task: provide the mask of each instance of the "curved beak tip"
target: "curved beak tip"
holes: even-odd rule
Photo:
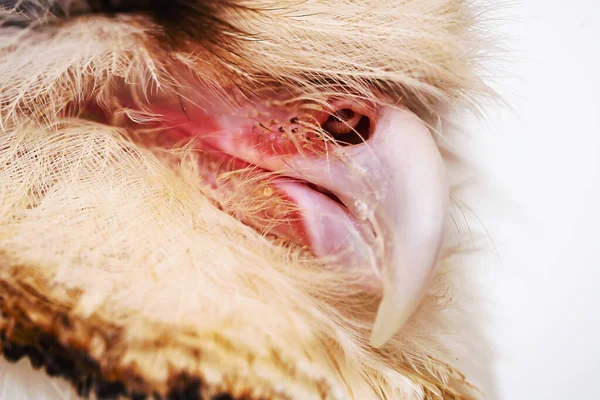
[[[383,267],[384,293],[371,334],[370,342],[373,347],[378,348],[384,345],[403,327],[419,304],[439,264],[439,256],[443,241],[443,235],[448,203],[448,188],[445,166],[436,144],[425,124],[409,112],[401,110],[386,110],[371,147],[377,155],[377,159],[388,174],[388,195],[381,204],[381,213],[377,219],[387,238]],[[389,148],[402,149],[401,156],[389,152]]]
[[[375,348],[379,348],[385,345],[398,331],[408,318],[409,314],[398,310],[399,304],[388,296],[385,296],[378,310],[377,316],[372,330],[370,340],[370,345]]]

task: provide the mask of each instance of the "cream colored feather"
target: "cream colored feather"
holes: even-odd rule
[[[364,291],[364,276],[358,271],[332,271],[294,246],[266,238],[217,208],[198,177],[198,154],[187,148],[177,152],[141,147],[129,130],[80,118],[78,107],[93,101],[126,120],[126,107],[115,100],[116,87],[131,93],[143,110],[146,96],[182,93],[190,73],[219,93],[232,83],[248,91],[275,85],[293,89],[297,96],[319,102],[331,95],[348,95],[388,104],[404,103],[427,122],[450,158],[451,113],[468,109],[489,93],[479,78],[482,35],[476,23],[479,11],[463,0],[411,0],[279,1],[250,0],[219,8],[220,17],[236,28],[217,37],[220,46],[202,38],[171,46],[153,19],[143,16],[80,16],[67,20],[52,17],[25,28],[1,27],[0,56],[0,294],[3,298],[2,332],[48,333],[61,346],[83,352],[97,363],[105,381],[124,379],[132,388],[168,393],[176,376],[201,377],[203,394],[209,398],[223,392],[247,398],[462,399],[485,397],[489,356],[478,333],[477,319],[462,302],[471,293],[455,260],[462,247],[449,220],[446,251],[436,280],[407,326],[382,350],[371,349],[367,341],[379,298]],[[29,371],[25,360],[16,365],[2,363],[1,399],[74,397],[64,380]],[[4,22],[21,18],[6,10]],[[30,321],[32,326],[15,328],[15,321]],[[68,315],[68,323],[58,323],[60,315]]]

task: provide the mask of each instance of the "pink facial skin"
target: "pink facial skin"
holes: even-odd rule
[[[229,103],[204,95],[179,104],[154,104],[152,112],[161,115],[162,140],[165,146],[192,139],[199,148],[237,160],[238,165],[250,165],[276,174],[270,183],[277,195],[293,203],[297,208],[297,217],[283,226],[275,226],[271,232],[308,247],[316,256],[330,259],[345,267],[364,268],[366,275],[377,271],[383,282],[383,297],[372,333],[371,344],[376,347],[384,345],[408,319],[424,294],[438,263],[447,211],[448,193],[445,167],[435,143],[426,125],[414,114],[404,108],[378,107],[346,99],[334,99],[324,106],[270,97]],[[324,128],[336,139],[353,138],[352,145],[342,146],[321,136]],[[367,129],[360,125],[368,118]]]

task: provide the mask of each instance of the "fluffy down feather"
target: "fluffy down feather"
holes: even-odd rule
[[[464,0],[414,0],[278,1],[230,1],[202,15],[203,20],[220,21],[218,30],[192,29],[194,6],[184,27],[162,28],[164,21],[142,13],[111,16],[79,15],[69,19],[48,14],[21,27],[22,16],[8,9],[1,14],[0,66],[0,288],[2,316],[0,323],[5,357],[14,360],[26,356],[52,374],[52,365],[59,363],[62,376],[74,382],[80,394],[116,395],[197,393],[209,399],[227,393],[233,398],[471,399],[483,396],[474,385],[485,386],[487,357],[482,355],[477,330],[459,301],[469,295],[454,260],[460,246],[450,235],[439,275],[412,319],[384,349],[374,350],[367,341],[379,298],[365,291],[361,273],[331,270],[296,247],[264,237],[216,207],[198,177],[198,153],[189,148],[172,151],[142,147],[129,129],[84,119],[83,106],[95,102],[118,118],[161,118],[156,115],[134,114],[114,96],[120,89],[128,92],[142,111],[148,95],[185,93],[190,75],[224,96],[232,84],[246,93],[270,87],[287,88],[296,96],[318,102],[330,96],[352,96],[388,104],[404,103],[428,122],[444,147],[451,113],[474,104],[487,90],[478,77],[482,36],[474,23],[479,12]],[[15,366],[2,363],[1,398],[59,398],[76,395],[62,380],[42,378],[40,371],[32,373],[23,361]],[[468,366],[467,378],[459,371]]]

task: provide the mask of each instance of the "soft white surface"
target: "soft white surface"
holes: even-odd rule
[[[500,212],[484,199],[474,202],[473,209],[487,228],[498,252],[488,258],[483,283],[494,321],[489,330],[499,358],[496,371],[500,398],[509,400],[600,399],[598,376],[600,372],[600,183],[600,77],[600,2],[593,0],[525,0],[503,12],[513,21],[500,24],[500,29],[507,34],[510,54],[503,66],[507,73],[495,84],[513,110],[492,110],[488,115],[488,124],[480,124],[475,149],[492,185],[503,197]]]

